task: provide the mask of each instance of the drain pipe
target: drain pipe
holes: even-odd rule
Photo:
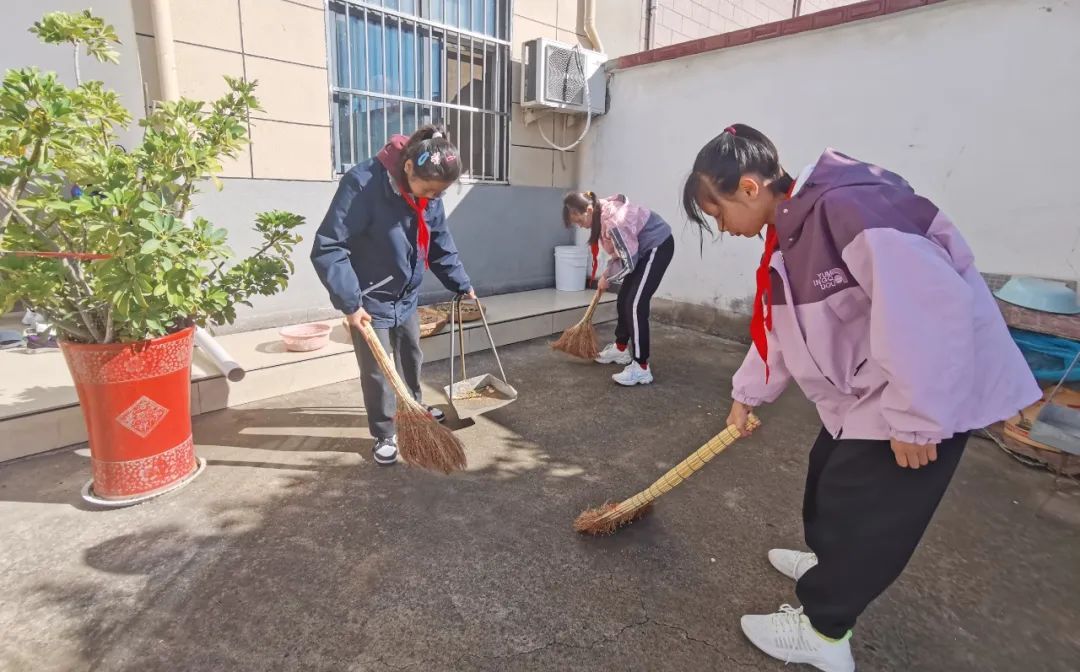
[[[174,41],[169,0],[151,0],[151,7],[152,23],[154,31],[157,66],[161,98],[165,101],[174,101],[179,99],[179,88],[177,74]]]
[[[151,11],[161,100],[174,102],[180,98],[179,92],[170,4],[169,0],[151,0]],[[225,377],[232,382],[238,382],[245,377],[246,372],[213,337],[210,333],[201,327],[196,327],[195,342]]]
[[[603,53],[604,49],[596,27],[596,0],[586,0],[585,9],[585,31],[592,45],[594,51]]]
[[[657,5],[656,0],[646,0],[645,38],[644,39],[644,50],[648,51],[653,48],[654,40],[654,24]]]

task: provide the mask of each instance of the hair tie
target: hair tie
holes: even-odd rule
[[[439,138],[443,138],[444,136],[442,132],[437,130],[435,131],[434,131],[431,137],[433,139]]]
[[[733,136],[737,136],[736,129],[734,126],[730,126],[724,129],[724,133],[729,133]]]
[[[419,155],[416,161],[416,166],[421,166],[425,164],[431,156],[430,152],[425,151]]]

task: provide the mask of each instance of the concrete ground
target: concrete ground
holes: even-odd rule
[[[570,530],[575,514],[587,506],[634,493],[722,428],[728,382],[744,348],[688,331],[659,327],[653,350],[657,382],[652,388],[617,389],[607,377],[613,370],[566,360],[538,340],[505,349],[504,361],[522,396],[517,403],[457,430],[469,449],[471,471],[447,478],[404,467],[377,468],[371,459],[357,384],[342,384],[202,417],[195,423],[200,452],[211,463],[205,474],[181,491],[134,508],[99,512],[82,506],[77,492],[89,473],[85,450],[64,451],[0,466],[0,668],[6,672],[323,670],[614,671],[785,670],[752,648],[737,629],[741,613],[771,611],[794,598],[792,584],[767,565],[767,548],[799,545],[802,484],[809,444],[818,430],[814,412],[795,390],[761,413],[765,426],[662,500],[650,517],[608,539],[582,538]],[[906,574],[864,614],[853,641],[860,670],[1075,671],[1080,652],[1080,487],[1019,465],[986,441],[972,441],[948,496]],[[426,368],[426,381],[443,385],[446,362]],[[476,373],[492,360],[482,355],[469,362]]]

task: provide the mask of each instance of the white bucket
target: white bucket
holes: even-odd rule
[[[591,257],[589,248],[585,246],[555,246],[555,260],[556,290],[563,291],[579,292],[585,290],[585,285],[588,265]]]

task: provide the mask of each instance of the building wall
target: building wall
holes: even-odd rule
[[[229,229],[238,253],[255,244],[249,226],[258,211],[276,208],[298,212],[307,218],[295,259],[296,269],[287,292],[255,300],[253,309],[241,309],[235,330],[321,318],[334,312],[307,258],[311,239],[338,185],[333,166],[325,8],[323,0],[173,0],[171,6],[181,96],[208,99],[224,92],[223,74],[259,80],[256,94],[265,110],[251,114],[251,144],[239,159],[226,166],[224,191],[203,193],[198,205],[200,214]],[[545,149],[535,126],[525,127],[519,106],[514,105],[509,185],[459,184],[444,197],[450,224],[468,270],[482,295],[551,286],[554,281],[553,247],[573,239],[560,225],[560,194],[575,182],[576,156]],[[522,40],[542,36],[586,44],[579,3],[574,1],[518,0],[512,26],[517,60]],[[151,17],[147,0],[131,0],[143,70],[151,100],[159,97]],[[420,291],[426,301],[447,296],[430,273]],[[565,145],[570,133],[548,119],[548,136]],[[520,101],[520,64],[514,66],[514,101]]]
[[[679,202],[682,184],[700,147],[730,122],[746,122],[766,132],[776,142],[787,170],[796,172],[816,159],[827,145],[900,173],[953,218],[974,250],[981,272],[1023,274],[1074,280],[1080,278],[1080,193],[1068,186],[1080,140],[1080,89],[1061,83],[1080,81],[1080,43],[1074,36],[1080,21],[1080,4],[1067,0],[1045,0],[1035,3],[1006,0],[953,0],[883,17],[617,71],[611,83],[611,110],[599,120],[582,150],[582,181],[603,192],[620,192],[658,211],[672,223],[677,241],[675,260],[657,296],[725,316],[749,312],[761,242],[728,237],[704,241],[703,252],[695,229],[687,223]],[[693,99],[694,105],[671,104]]]
[[[332,179],[331,132],[328,86],[325,15],[322,0],[175,0],[170,3],[180,92],[183,97],[204,100],[216,98],[226,91],[223,75],[258,80],[256,95],[264,109],[251,114],[250,125],[251,146],[237,159],[225,166],[225,177],[324,181]],[[150,3],[145,0],[131,0],[143,73],[151,100],[160,98]]]
[[[792,18],[794,5],[793,0],[656,0],[652,47],[656,48],[786,19]],[[802,0],[801,16],[831,8],[854,3],[861,0]]]

